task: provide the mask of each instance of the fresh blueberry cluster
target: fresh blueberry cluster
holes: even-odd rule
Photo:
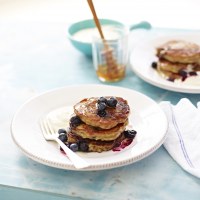
[[[182,77],[182,81],[184,81],[187,77],[191,76],[195,76],[198,74],[194,71],[190,71],[188,72],[184,70],[181,70],[177,73]]]
[[[87,152],[89,148],[88,144],[84,141],[81,141],[77,143],[69,143],[68,140],[67,136],[67,132],[71,130],[59,129],[58,132],[59,136],[58,138],[69,148],[73,151],[76,152],[76,151],[80,151]],[[62,147],[60,147],[60,150],[63,151]]]
[[[135,130],[126,130],[123,132],[125,139],[123,139],[120,143],[116,144],[116,146],[111,150],[116,151],[120,151],[131,144],[137,133]]]
[[[104,97],[100,97],[97,102],[97,114],[101,117],[105,117],[107,113],[106,114],[106,109],[107,107],[116,108],[117,103],[117,99],[113,97],[111,97],[108,99],[107,99]]]

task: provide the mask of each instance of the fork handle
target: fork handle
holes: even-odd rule
[[[65,152],[70,161],[72,162],[77,169],[85,168],[89,166],[89,163],[83,159],[67,147],[60,139],[56,137],[55,140],[62,148]]]

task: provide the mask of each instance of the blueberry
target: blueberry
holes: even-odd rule
[[[66,135],[67,131],[64,129],[59,129],[58,132],[58,134],[65,133]]]
[[[97,111],[97,115],[99,115],[101,117],[105,117],[107,113],[106,112],[105,110],[99,110]]]
[[[152,62],[151,66],[153,69],[157,69],[157,62]]]
[[[68,138],[67,137],[66,133],[61,133],[58,138],[63,142],[66,142]]]
[[[187,77],[187,72],[183,70],[180,70],[178,73],[179,75],[183,77]]]
[[[117,99],[113,97],[111,97],[111,98],[107,100],[107,105],[110,107],[115,108],[117,104]]]
[[[132,138],[133,139],[137,133],[135,130],[128,130],[124,131],[124,136],[127,138]]]
[[[63,148],[60,146],[60,151],[64,152]]]
[[[78,151],[78,144],[77,143],[73,143],[69,145],[71,146],[69,148],[74,152]]]
[[[174,82],[175,79],[171,77],[170,77],[166,80],[173,82]]]
[[[97,102],[98,103],[105,103],[106,104],[107,103],[107,99],[104,97],[100,97]]]
[[[89,148],[88,144],[85,142],[80,142],[79,146],[80,150],[80,151],[87,152]]]
[[[192,71],[188,73],[190,74],[188,75],[193,76],[197,76],[197,72],[193,71]]]
[[[101,102],[97,105],[98,109],[97,107],[98,111],[102,111],[106,109],[106,104],[103,102]]]
[[[73,116],[70,120],[70,127],[74,128],[81,124],[82,123],[81,119],[77,116]]]

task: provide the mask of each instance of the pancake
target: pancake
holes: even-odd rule
[[[174,63],[170,62],[166,60],[162,59],[163,60],[159,60],[157,63],[157,68],[161,70],[168,71],[174,73],[179,73],[180,70],[185,70],[189,68],[189,66],[192,70],[192,65],[190,64]]]
[[[157,70],[158,73],[164,78],[168,80],[174,81],[176,79],[182,79],[182,76],[177,73],[176,73],[163,69],[158,65]]]
[[[69,132],[68,133],[68,142],[71,143],[78,143],[83,142],[87,144],[88,146],[88,147],[87,151],[90,152],[99,152],[99,153],[104,151],[108,151],[119,145],[125,138],[124,134],[122,132],[115,140],[109,141],[93,140],[89,139],[85,139],[73,133]]]
[[[200,46],[194,43],[181,40],[171,40],[158,47],[157,48],[157,55],[160,59],[164,59],[174,63],[196,63],[200,64]]]
[[[120,97],[115,97],[117,101],[116,107],[115,108],[107,107],[106,110],[106,116],[102,117],[100,117],[97,113],[97,103],[99,98],[97,97],[92,97],[90,98],[86,98],[82,100],[74,106],[74,113],[85,123],[92,126],[97,127],[104,129],[110,129],[114,127],[118,124],[121,123],[125,123],[129,115],[130,111],[129,105],[128,104],[126,100]],[[108,99],[111,97],[106,97],[104,98]]]
[[[114,127],[110,129],[103,129],[91,126],[84,123],[82,123],[79,125],[75,127],[71,127],[71,132],[74,133],[79,136],[83,138],[86,138],[95,140],[99,140],[108,141],[116,139],[121,133],[125,130],[128,123],[128,121],[127,119],[124,123],[120,123],[118,124]]]
[[[158,61],[152,63],[152,67],[157,70],[160,75],[170,81],[174,81],[177,79],[181,79],[182,81],[186,80],[186,78],[193,76],[197,76],[199,71],[200,71],[200,46],[194,43],[189,42],[181,40],[171,40],[156,48],[157,52],[156,53],[157,58],[158,56]]]

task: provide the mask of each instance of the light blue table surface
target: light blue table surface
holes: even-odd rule
[[[28,199],[47,200],[62,199],[77,200],[81,199],[94,200],[130,200],[147,199],[158,200],[190,199],[195,200],[200,199],[200,180],[184,171],[169,155],[163,146],[147,158],[130,165],[118,168],[102,171],[80,172],[70,171],[53,168],[38,163],[26,157],[16,146],[12,140],[10,132],[10,125],[12,117],[21,104],[30,98],[40,93],[50,89],[77,84],[103,84],[97,78],[92,63],[91,59],[86,57],[73,48],[66,37],[66,29],[67,25],[63,23],[25,23],[11,24],[7,23],[0,26],[0,132],[1,136],[0,143],[0,200],[7,200],[18,199],[23,200]],[[200,94],[188,94],[172,92],[155,87],[143,81],[139,78],[128,67],[126,78],[120,82],[108,84],[128,88],[142,92],[153,99],[158,102],[165,100],[177,103],[181,98],[186,97],[190,99],[195,105],[200,99]],[[132,34],[133,38],[133,43],[145,36],[145,38],[161,34],[170,30],[154,29],[149,32],[144,34]]]

